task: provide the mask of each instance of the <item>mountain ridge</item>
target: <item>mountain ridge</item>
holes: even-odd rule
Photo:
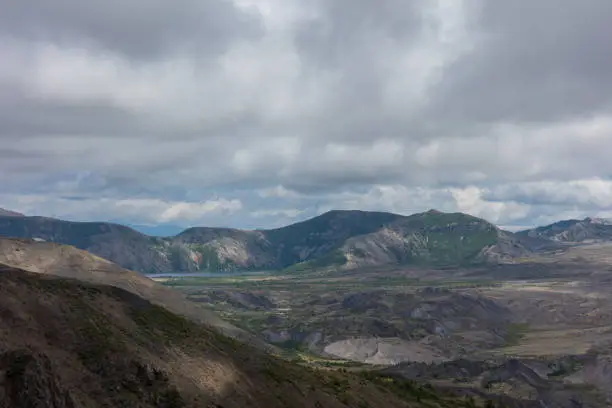
[[[537,238],[527,236],[523,237],[502,230],[485,220],[462,213],[445,213],[434,210],[407,216],[390,213],[353,210],[333,210],[313,218],[283,227],[265,230],[246,230],[217,227],[191,227],[172,237],[151,237],[120,224],[97,222],[75,222],[43,217],[16,217],[0,216],[0,236],[34,239],[62,243],[86,250],[126,268],[145,273],[282,269],[297,271],[305,269],[330,267],[346,269],[369,265],[407,264],[428,265],[466,265],[485,262],[511,262],[514,257],[528,254]]]
[[[579,243],[593,241],[612,241],[612,221],[603,218],[587,217],[581,220],[577,219],[562,220],[551,224],[517,232],[518,236],[534,238],[542,238],[557,242],[572,243]]]
[[[5,216],[20,217],[24,217],[25,215],[18,212],[13,211],[1,208],[0,209],[0,216]]]

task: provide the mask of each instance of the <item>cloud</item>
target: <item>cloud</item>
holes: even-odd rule
[[[23,0],[5,5],[0,22],[1,31],[6,34],[22,37],[34,41],[52,41],[63,45],[96,46],[136,59],[163,58],[169,53],[185,51],[199,55],[219,55],[235,40],[260,34],[261,30],[257,17],[244,9],[238,8],[230,1],[218,0],[203,2],[195,0],[178,0],[171,4],[158,0],[131,0],[127,2],[115,0],[93,0],[86,4],[75,0],[56,0],[52,3],[39,3],[33,0]]]
[[[251,216],[255,218],[274,217],[281,217],[286,218],[293,219],[299,216],[303,211],[298,209],[270,209],[266,210],[261,210],[250,213]]]
[[[607,38],[610,33],[607,22],[612,15],[612,4],[603,0],[591,0],[583,2],[543,0],[536,4],[523,0],[509,2],[483,2],[478,19],[478,46],[448,67],[451,75],[446,75],[436,89],[437,101],[433,109],[444,109],[447,116],[455,120],[495,122],[522,121],[535,122],[565,120],[601,112],[610,113],[612,74],[608,68],[612,63]]]
[[[72,197],[52,197],[45,195],[26,195],[16,196],[2,195],[0,198],[5,202],[11,204],[11,208],[22,208],[27,215],[42,215],[71,220],[82,220],[93,214],[111,214],[112,220],[128,220],[132,223],[150,225],[174,223],[180,225],[192,225],[196,223],[212,221],[212,217],[233,215],[244,207],[239,199],[226,199],[220,198],[207,200],[199,202],[166,201],[158,199],[115,199]],[[44,213],[38,213],[40,208],[44,208]]]
[[[0,206],[37,214],[63,214],[74,219],[110,219],[133,223],[209,223],[245,227],[265,227],[308,217],[330,208],[376,209],[408,213],[432,208],[470,212],[506,226],[529,225],[560,217],[605,214],[612,204],[609,191],[612,166],[607,154],[612,148],[612,69],[606,40],[611,36],[612,7],[604,0],[529,3],[443,0],[323,1],[274,0],[148,1],[92,1],[85,6],[74,0],[58,0],[47,6],[26,0],[7,4],[0,16],[0,176],[3,189]]]

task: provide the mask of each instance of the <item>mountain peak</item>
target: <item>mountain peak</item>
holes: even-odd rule
[[[612,221],[608,219],[603,218],[591,217],[587,217],[582,221],[593,224],[608,225],[612,225]]]
[[[0,216],[9,217],[25,217],[25,215],[17,212],[0,208]]]

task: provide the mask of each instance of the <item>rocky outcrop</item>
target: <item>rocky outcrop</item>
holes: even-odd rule
[[[438,350],[415,341],[408,341],[396,338],[373,338],[362,338],[348,339],[335,342],[328,345],[324,348],[324,352],[335,357],[343,359],[377,365],[387,365],[396,364],[403,361],[412,361],[429,363],[443,361],[444,357],[440,355]]]

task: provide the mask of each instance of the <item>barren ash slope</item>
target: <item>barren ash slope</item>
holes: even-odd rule
[[[430,265],[460,265],[493,262],[506,262],[537,249],[549,240],[516,235],[499,229],[487,221],[461,213],[442,213],[434,210],[409,216],[380,212],[335,210],[299,223],[271,230],[244,230],[200,227],[190,228],[173,237],[160,238],[147,236],[127,227],[116,224],[72,222],[42,217],[10,217],[0,215],[0,236],[36,239],[72,245],[112,261],[125,268],[147,273],[165,272],[220,271],[259,269],[287,269],[295,271],[319,267],[352,268],[369,265],[415,264]]]

